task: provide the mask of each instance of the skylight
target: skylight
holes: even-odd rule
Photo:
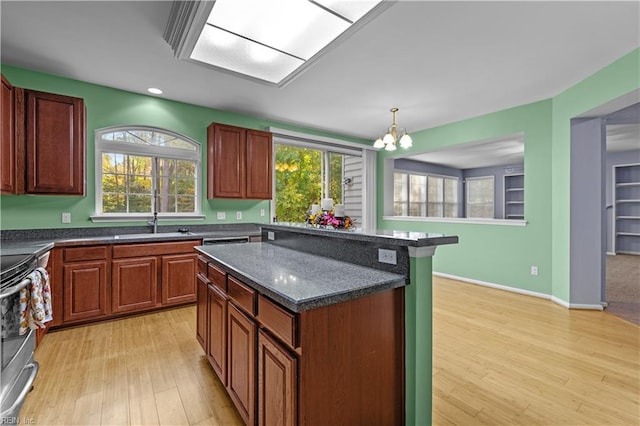
[[[280,84],[373,9],[382,0],[277,0],[273,1],[257,0],[216,0],[205,24],[190,55],[191,59],[275,84]]]

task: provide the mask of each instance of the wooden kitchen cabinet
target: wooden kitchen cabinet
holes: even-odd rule
[[[24,90],[26,113],[19,108],[17,112],[18,123],[26,125],[26,162],[26,193],[37,194],[85,195],[85,109],[83,99],[29,90]]]
[[[195,283],[197,255],[193,254],[189,254],[162,256],[162,281],[161,285],[162,291],[162,304],[165,305],[185,303],[196,301],[196,281]]]
[[[196,293],[197,297],[196,310],[196,337],[201,346],[206,353],[208,349],[209,342],[207,334],[207,318],[208,310],[207,312],[208,300],[208,284],[209,282],[206,277],[199,273],[196,278]]]
[[[404,288],[394,289],[297,313],[291,311],[224,270],[222,266],[211,258],[208,263],[209,288],[207,299],[210,314],[206,317],[209,334],[209,361],[220,378],[245,424],[274,425],[360,424],[404,425]],[[226,307],[226,338],[221,328]],[[220,373],[220,367],[225,368],[226,353],[226,372]]]
[[[255,372],[257,324],[230,301],[227,312],[227,363],[228,370],[227,379],[227,390],[245,424],[250,425],[255,424],[255,403],[256,391]]]
[[[1,79],[2,83],[1,102],[1,111],[0,156],[0,165],[1,169],[0,176],[0,193],[5,194],[12,194],[16,193],[16,156],[15,133],[14,127],[15,123],[14,89],[10,82],[2,74]]]
[[[158,275],[157,257],[142,257],[131,259],[115,259],[112,263],[112,281],[111,285],[112,295],[112,313],[119,313],[137,311],[142,309],[153,308],[158,304],[157,291],[158,283],[157,279]]]
[[[228,297],[220,290],[213,285],[209,285],[207,299],[208,305],[208,310],[206,320],[208,324],[208,346],[206,350],[208,360],[224,386],[228,385],[227,384],[227,323]]]
[[[209,198],[272,199],[272,133],[213,123],[207,129],[208,148],[207,163],[207,193]]]
[[[109,313],[108,302],[107,260],[96,260],[69,264],[65,264],[63,268],[64,308],[63,321],[66,323],[102,317]]]
[[[297,425],[297,359],[289,351],[263,331],[259,330],[258,342],[258,425],[263,426],[273,425],[292,426]]]

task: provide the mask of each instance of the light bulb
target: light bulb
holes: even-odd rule
[[[396,148],[396,144],[392,142],[393,143],[388,143],[385,148],[386,151],[394,151],[398,148]]]
[[[383,139],[383,143],[388,146],[391,144],[393,144],[395,141],[391,133],[387,133],[384,137]]]
[[[385,147],[385,143],[383,141],[381,137],[378,137],[374,143],[373,146],[375,148],[381,148]]]
[[[408,133],[405,132],[401,138],[400,139],[399,143],[402,148],[408,148],[412,146],[412,140]]]

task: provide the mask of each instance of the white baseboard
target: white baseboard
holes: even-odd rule
[[[534,297],[550,300],[553,302],[569,309],[596,310],[603,311],[603,304],[572,304],[557,297],[543,293],[511,287],[499,284],[478,280],[434,271],[432,275],[456,280],[487,287]]]
[[[611,256],[615,256],[616,254],[615,252],[611,252],[607,251],[606,254],[606,255]]]

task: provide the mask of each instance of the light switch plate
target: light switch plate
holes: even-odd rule
[[[71,223],[71,214],[68,212],[63,212],[61,216],[61,221],[63,224],[67,224]]]
[[[275,240],[275,236],[274,232],[270,231],[269,230],[267,236],[268,240]]]
[[[263,217],[265,216],[265,210],[266,209],[262,208],[260,210],[260,216]]]
[[[238,220],[242,220],[242,211],[237,211],[236,214],[236,219]]]
[[[225,212],[217,212],[217,219],[220,220],[224,220],[226,219],[226,215]]]

